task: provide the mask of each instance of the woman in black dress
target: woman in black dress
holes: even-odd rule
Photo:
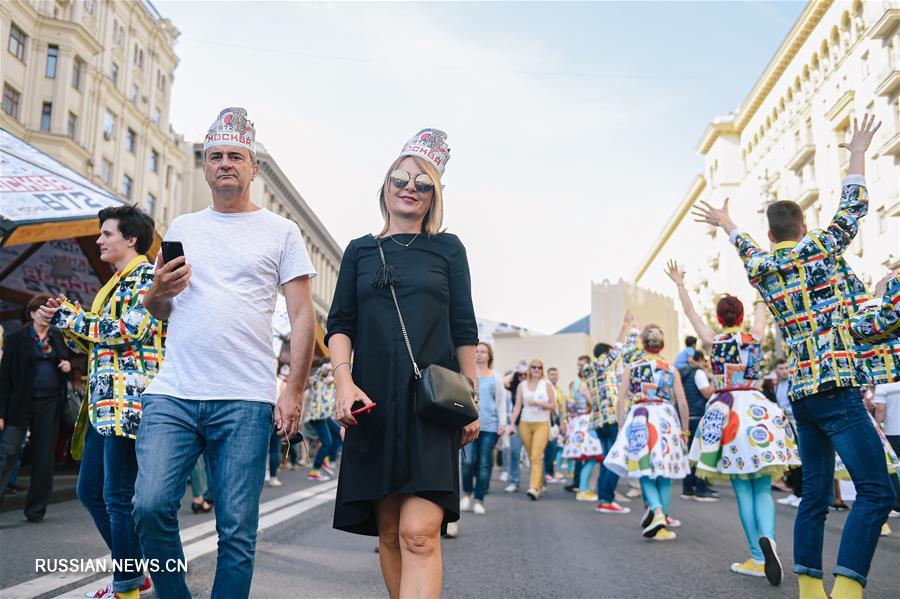
[[[426,128],[405,145],[400,157],[389,167],[380,192],[380,204],[385,223],[380,233],[355,239],[345,249],[327,327],[327,338],[336,386],[335,417],[347,429],[337,492],[334,527],[351,533],[379,536],[379,554],[384,580],[391,597],[434,597],[440,595],[442,575],[440,537],[448,523],[459,520],[459,448],[478,437],[478,420],[458,431],[418,419],[412,408],[413,368],[387,281],[393,282],[418,367],[439,364],[476,380],[475,347],[478,341],[465,248],[456,236],[441,231],[443,208],[440,178],[449,155],[444,132]],[[374,401],[376,408],[356,416],[350,412]],[[378,245],[382,248],[388,268],[383,268]]]

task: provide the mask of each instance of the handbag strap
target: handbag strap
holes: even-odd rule
[[[394,285],[390,284],[389,286],[393,300],[398,316],[402,333],[408,353],[412,363],[416,379],[421,379],[421,373],[415,360],[403,318],[399,306]],[[386,266],[386,262],[380,239],[376,241],[383,266]]]

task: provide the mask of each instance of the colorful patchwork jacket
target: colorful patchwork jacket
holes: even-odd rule
[[[762,349],[760,339],[749,332],[744,332],[738,327],[731,327],[714,336],[711,351],[711,361],[713,380],[716,389],[722,389],[738,387],[759,387],[761,375],[760,370],[762,358]]]
[[[869,343],[878,343],[888,341],[895,341],[900,339],[900,278],[894,277],[888,284],[883,298],[878,298],[865,302],[851,318],[851,332],[855,338],[862,342]]]
[[[876,342],[860,340],[854,332],[854,322],[859,326],[860,321],[857,317],[866,310],[868,305],[873,305],[872,299],[861,280],[857,277],[851,267],[845,261],[840,260],[837,272],[839,281],[843,289],[844,300],[843,307],[846,316],[850,322],[851,333],[854,337],[854,350],[858,359],[862,376],[868,377],[870,384],[882,384],[900,381],[900,340],[887,338]]]
[[[583,368],[583,376],[591,395],[592,404],[591,409],[592,419],[591,426],[596,429],[605,425],[616,424],[616,416],[615,405],[622,366],[630,363],[640,352],[638,345],[639,329],[632,329],[629,333],[624,344],[616,343],[610,351],[596,358]]]
[[[128,437],[135,440],[141,418],[141,394],[157,372],[164,355],[165,323],[155,319],[144,307],[143,298],[153,282],[154,268],[144,256],[139,256],[113,277],[99,292],[90,311],[68,302],[64,303],[54,316],[52,324],[60,329],[68,346],[76,352],[87,354],[89,383],[87,399],[87,411],[90,422],[100,435]]]
[[[763,297],[779,328],[790,354],[790,400],[796,401],[806,396],[837,387],[865,386],[868,379],[858,361],[849,328],[849,319],[843,308],[844,296],[837,272],[843,253],[857,233],[859,221],[868,211],[868,197],[862,175],[851,175],[845,180],[838,209],[827,229],[810,230],[799,242],[776,243],[772,252],[763,251],[748,234],[735,230],[729,238],[737,249],[751,283]]]

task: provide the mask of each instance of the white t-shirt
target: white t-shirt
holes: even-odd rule
[[[315,277],[316,273],[296,224],[265,209],[239,213],[223,213],[208,209],[175,218],[167,231],[166,240],[182,242],[187,262],[193,267],[189,287],[175,297],[168,327],[165,358],[158,373],[144,393],[199,400],[234,399],[275,403],[276,396],[276,360],[272,344],[272,319],[278,286],[299,277]]]
[[[694,382],[698,390],[702,391],[710,386],[710,382],[706,373],[703,369],[696,369],[694,377]]]
[[[900,436],[900,382],[878,385],[875,389],[875,395],[873,399],[873,403],[885,403],[884,427],[883,431],[885,435],[896,436]]]
[[[522,390],[522,399],[521,422],[550,422],[550,410],[536,405],[529,405],[530,401],[550,402],[550,396],[548,393],[547,388],[550,383],[545,378],[538,381],[535,391],[529,390],[527,381],[523,381],[519,386]]]

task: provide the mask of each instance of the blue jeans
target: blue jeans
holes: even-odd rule
[[[844,525],[834,574],[851,578],[864,586],[882,526],[889,513],[894,500],[894,492],[887,472],[883,446],[856,388],[837,388],[811,395],[792,404],[797,429],[801,461],[803,465],[803,494],[794,525],[794,573],[823,578],[822,551],[825,519],[833,497],[835,450],[840,455],[856,488],[856,501]]]
[[[545,475],[550,476],[555,476],[554,462],[558,448],[558,444],[556,440],[548,441],[544,454],[544,467]]]
[[[116,569],[113,574],[113,591],[122,592],[138,588],[143,584],[145,576],[141,568],[134,567],[143,556],[135,527],[132,503],[138,469],[135,452],[135,441],[124,437],[101,436],[91,425],[87,425],[84,449],[76,487],[78,497],[91,516],[97,528],[108,547],[114,560],[136,560],[120,562],[126,566],[123,570]]]
[[[134,500],[134,515],[145,557],[165,565],[168,560],[185,558],[179,535],[177,514],[188,474],[204,451],[213,484],[218,542],[217,566],[211,597],[217,599],[248,598],[253,572],[260,499],[270,435],[274,425],[274,406],[268,403],[238,400],[187,400],[158,395],[144,395],[142,421],[137,445],[138,475]],[[166,599],[179,599],[191,597],[182,571],[160,571],[151,573],[158,597]]]
[[[328,419],[312,420],[309,423],[315,431],[321,443],[321,447],[317,452],[312,469],[320,469],[327,456],[332,464],[333,464],[342,445],[342,441],[340,435],[340,426],[333,420],[329,418]]]
[[[269,456],[269,475],[273,478],[277,477],[278,469],[281,462],[281,453],[282,437],[278,434],[277,429],[273,427],[269,440],[269,446],[268,450]]]
[[[498,439],[498,433],[482,431],[474,442],[461,449],[462,480],[463,492],[471,495],[474,487],[474,499],[479,502],[483,501],[489,487],[493,463],[492,451]]]
[[[597,481],[598,503],[610,503],[614,500],[616,487],[619,477],[605,466],[602,462],[600,472]],[[617,438],[618,430],[618,424],[608,424],[596,429],[603,451],[605,457]]]
[[[510,435],[509,454],[509,459],[507,467],[509,474],[509,483],[519,486],[520,482],[520,464],[521,452],[523,445],[521,437],[516,429],[516,434]]]

